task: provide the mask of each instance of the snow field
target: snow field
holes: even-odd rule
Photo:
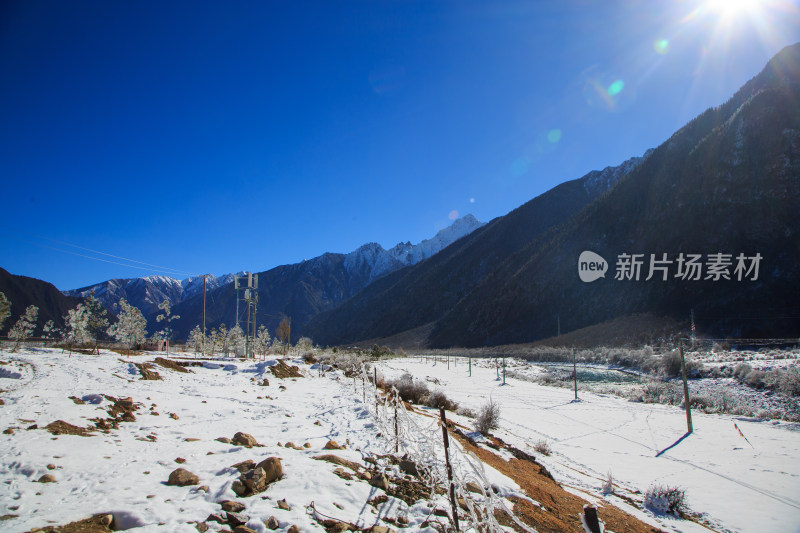
[[[130,531],[196,532],[193,522],[204,520],[212,513],[221,511],[217,501],[227,499],[245,502],[248,526],[261,533],[268,531],[263,522],[275,515],[283,532],[295,523],[302,531],[322,531],[307,509],[313,503],[319,513],[366,527],[378,522],[379,517],[405,515],[412,530],[435,531],[419,526],[433,510],[421,501],[411,507],[392,497],[377,508],[366,503],[384,492],[360,480],[346,481],[332,473],[336,466],[312,457],[330,453],[363,465],[365,454],[382,454],[390,448],[352,381],[333,371],[319,378],[317,370],[295,362],[308,377],[280,380],[269,373],[269,364],[224,360],[193,368],[190,375],[155,366],[163,381],[143,381],[132,363],[150,361],[156,356],[124,357],[107,351],[98,356],[61,354],[58,350],[42,349],[18,354],[0,353],[0,361],[11,361],[0,381],[1,397],[5,403],[0,409],[0,428],[14,428],[14,434],[0,434],[0,515],[15,515],[2,523],[2,531],[21,532],[48,525],[59,525],[100,513],[114,513],[117,525]],[[85,428],[93,417],[108,417],[105,411],[112,403],[101,395],[132,399],[142,406],[134,413],[137,420],[120,424],[119,429],[89,437],[51,434],[42,428],[57,419]],[[261,494],[239,499],[230,487],[239,474],[231,465],[250,459],[257,462],[271,456],[282,458],[284,477]],[[180,466],[194,473],[207,488],[166,486],[169,473]],[[238,430],[253,435],[264,447],[245,448],[215,441],[216,437],[232,437]],[[346,450],[323,450],[329,439],[348,445]],[[494,480],[510,493],[514,484],[501,476]],[[55,483],[36,483],[46,472],[56,477]],[[289,442],[311,448],[298,450],[277,445]],[[280,498],[290,503],[290,512],[276,507]],[[75,404],[69,397],[86,398],[84,405]],[[269,386],[259,386],[254,380],[269,379]],[[212,531],[227,528],[209,521]],[[25,429],[36,423],[40,429]]]
[[[775,531],[790,532],[800,531],[800,429],[796,424],[723,415],[693,414],[694,432],[686,437],[686,413],[679,407],[633,403],[619,398],[579,391],[580,401],[574,402],[573,390],[538,385],[509,378],[506,385],[496,379],[496,371],[489,361],[473,360],[471,378],[467,366],[430,362],[417,358],[389,360],[378,365],[386,378],[395,378],[407,372],[422,380],[438,380],[438,388],[462,406],[477,411],[490,397],[501,406],[501,428],[495,433],[504,440],[537,457],[566,488],[589,499],[607,500],[645,521],[670,531],[709,531],[701,525],[642,509],[643,494],[652,483],[685,488],[689,509],[716,530],[751,532]],[[537,454],[532,447],[540,438],[549,441],[554,452],[550,457]],[[613,474],[616,495],[603,496],[601,489],[609,471]],[[752,446],[737,432],[735,423]]]

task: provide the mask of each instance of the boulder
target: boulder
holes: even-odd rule
[[[266,483],[268,484],[278,480],[283,476],[282,464],[280,458],[276,457],[270,457],[257,464],[256,468],[261,468],[265,474]]]
[[[249,518],[248,516],[239,513],[233,512],[226,512],[226,518],[229,525],[234,526],[244,525],[248,522]]]
[[[330,440],[325,444],[324,449],[329,450],[338,450],[343,449],[346,447],[339,445],[336,441],[332,440]]]
[[[270,516],[265,523],[265,524],[268,529],[275,530],[277,529],[281,526],[275,516]]]
[[[258,444],[257,440],[251,435],[241,432],[237,432],[234,436],[231,442],[235,445],[240,445],[249,448],[259,445]]]
[[[48,474],[43,474],[37,481],[37,482],[42,483],[52,483],[56,481],[54,477],[52,475]]]
[[[379,473],[375,474],[369,482],[370,485],[381,489],[385,491],[389,491],[389,480],[387,476],[383,473]]]
[[[256,466],[256,468],[242,474],[239,479],[243,483],[246,488],[248,495],[262,492],[267,488],[266,473],[262,468]]]
[[[241,473],[251,470],[257,466],[253,460],[247,460],[242,462],[232,465],[232,468],[234,468]]]
[[[246,509],[245,505],[239,502],[228,500],[223,501],[219,502],[223,511],[234,513],[239,513]]]
[[[191,472],[183,468],[178,468],[171,473],[166,484],[174,486],[184,486],[199,485],[199,477]]]

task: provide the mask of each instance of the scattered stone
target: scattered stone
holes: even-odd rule
[[[254,530],[244,525],[238,525],[240,526],[236,526],[233,530],[233,533],[259,533]]]
[[[187,442],[196,442],[201,440],[198,438],[185,438],[184,441]]]
[[[303,448],[307,449],[311,448],[311,444],[309,442],[305,442],[307,443],[304,443]]]
[[[270,516],[265,523],[266,527],[272,530],[276,530],[280,527],[279,523],[275,516]]]
[[[386,526],[374,525],[366,531],[373,533],[395,533],[397,532],[393,529]]]
[[[227,524],[227,520],[226,515],[225,515],[221,513],[212,513],[206,518],[205,522],[209,522],[213,521],[222,524]]]
[[[122,416],[122,421],[125,422],[132,422],[136,421],[136,419],[132,412],[125,412]]]
[[[287,533],[300,533],[300,530],[297,525],[292,525],[287,531]]]
[[[419,470],[417,464],[405,456],[400,460],[399,466],[400,470],[405,473],[411,475],[415,477],[419,477]]]
[[[53,470],[57,468],[56,467],[55,465],[51,463],[52,464],[49,464],[45,467],[49,470]]]
[[[257,440],[251,435],[241,432],[237,432],[232,439],[231,443],[235,445],[240,445],[249,448],[259,445],[258,444]]]
[[[265,378],[259,382],[259,385],[262,386],[269,386],[269,382],[267,378]]]
[[[216,441],[221,442],[227,444],[232,444],[232,442],[230,438],[224,437],[219,437],[215,439]]]
[[[169,415],[171,419],[178,420],[179,418],[179,416],[175,413],[170,413]]]
[[[198,522],[196,525],[196,529],[201,533],[205,533],[209,530],[209,526],[204,522]]]
[[[243,473],[247,471],[252,470],[256,466],[254,460],[248,460],[235,464],[231,466],[231,467],[236,469],[239,473]]]
[[[292,510],[291,509],[291,506],[287,503],[286,499],[282,499],[277,502],[278,508],[288,511]]]
[[[235,512],[226,512],[226,518],[229,525],[234,526],[244,525],[248,522],[249,518],[248,516]]]
[[[183,468],[178,468],[171,473],[166,484],[174,486],[184,486],[199,485],[199,478],[198,476]]]
[[[329,440],[324,447],[324,449],[329,450],[338,450],[345,449],[345,447],[340,445],[335,441],[333,440]]]
[[[270,457],[257,464],[256,468],[260,468],[264,470],[265,474],[266,482],[268,484],[278,480],[283,476],[283,470],[280,458],[276,457]]]
[[[246,509],[245,505],[239,502],[228,500],[224,500],[219,502],[223,510],[227,512],[235,513],[239,513]]]
[[[79,398],[75,396],[70,396],[69,399],[71,399],[75,404],[80,405],[84,405],[86,402],[80,398]]]
[[[105,527],[110,528],[113,522],[114,518],[112,514],[107,514],[99,517],[99,520],[98,520],[101,525]]]
[[[56,481],[56,479],[50,474],[43,474],[37,481],[37,482],[42,483],[52,483]]]
[[[382,490],[387,491],[389,490],[389,481],[388,477],[384,474],[379,472],[379,473],[375,474],[369,482],[371,486],[382,489]]]
[[[184,464],[186,461],[186,459],[181,457],[176,457],[178,458],[174,459],[174,462],[180,464]]]
[[[242,497],[248,495],[248,489],[241,480],[237,479],[238,480],[234,480],[231,486],[231,490],[238,496]]]
[[[404,516],[398,516],[397,519],[397,523],[403,526],[407,525],[409,522],[409,520]]]
[[[14,433],[14,429],[10,427],[3,431],[3,433],[9,435],[13,435]]]
[[[210,489],[208,485],[203,485],[197,488],[197,492],[202,492],[209,493],[210,491]]]
[[[272,374],[276,377],[281,379],[290,378],[298,378],[303,376],[299,371],[299,367],[295,366],[288,366],[284,360],[278,360],[277,364],[269,367]]]
[[[321,422],[318,420],[314,422],[314,425],[321,426]]]

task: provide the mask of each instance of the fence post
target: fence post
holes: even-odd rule
[[[376,417],[377,417],[379,413],[379,407],[378,409],[379,400],[378,402],[379,395],[377,381],[377,369],[378,368],[374,367],[374,377],[375,395]]]
[[[586,526],[591,533],[601,533],[601,527],[600,529],[599,519],[596,508],[588,504],[584,505],[583,520]]]
[[[503,357],[503,385],[507,384],[506,383],[506,369],[505,354]]]
[[[471,352],[469,355],[469,375],[471,378]]]
[[[573,370],[574,388],[574,392],[575,400],[579,399],[578,398],[577,391],[577,378],[576,363],[576,359],[575,348],[572,348],[573,364]]]
[[[398,409],[397,405],[398,399],[396,395],[395,399],[394,412],[394,420],[395,442],[395,453],[399,453],[399,442],[398,419]]]
[[[449,457],[449,439],[448,435],[447,424],[444,407],[440,407],[440,416],[442,428],[444,445],[446,466],[449,485],[449,495],[450,497],[455,531],[460,532],[458,520],[458,509],[455,494],[455,486],[453,480],[453,475],[452,468]]]

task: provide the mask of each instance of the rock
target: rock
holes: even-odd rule
[[[335,520],[328,520],[326,523],[326,531],[334,533],[343,533],[347,531],[353,531],[352,527],[347,523]],[[329,525],[327,522],[330,522]]]
[[[264,378],[259,384],[261,386],[269,386],[269,382],[268,379]]]
[[[33,425],[27,427],[26,430],[34,430],[38,429],[38,425],[37,424],[33,424]]]
[[[56,467],[54,464],[48,464],[46,468],[49,470],[53,470],[57,468]]]
[[[254,460],[248,460],[232,465],[232,468],[234,468],[241,473],[251,470],[256,466]]]
[[[107,528],[111,528],[114,519],[113,515],[109,514],[107,514],[99,517],[98,516],[98,520],[99,524]]]
[[[232,444],[232,440],[226,437],[219,437],[215,439],[216,441],[228,444]]]
[[[292,510],[290,505],[289,505],[285,499],[282,499],[277,502],[278,508],[288,511]]]
[[[466,484],[466,488],[469,492],[478,494],[482,494],[481,488],[480,487],[477,483],[473,482],[467,482]]]
[[[318,420],[314,422],[314,425],[321,426],[321,421]]]
[[[256,468],[262,468],[265,474],[266,483],[268,484],[278,480],[283,476],[282,464],[280,458],[276,457],[270,457],[257,464]]]
[[[227,520],[226,516],[221,513],[212,513],[207,517],[205,521],[208,522],[213,521],[222,524],[227,524]]]
[[[280,526],[278,521],[274,516],[270,516],[265,523],[266,527],[272,530],[277,530]]]
[[[290,441],[284,444],[285,449],[286,448],[296,448],[296,445],[292,442]]]
[[[175,413],[170,413],[169,417],[175,420],[178,420],[179,418],[177,414]]]
[[[352,461],[347,460],[332,454],[323,455],[314,457],[315,460],[319,460],[328,462],[349,468],[354,471],[359,471],[360,465]]]
[[[368,532],[373,533],[396,533],[394,529],[388,527],[386,526],[374,525],[369,529],[367,530]]]
[[[300,533],[300,530],[297,525],[292,525],[287,531],[287,533]]]
[[[52,475],[48,474],[43,474],[37,481],[37,482],[42,483],[52,483],[56,481],[54,477]]]
[[[198,522],[196,525],[196,529],[201,533],[205,533],[210,530],[209,529],[208,525],[204,522]]]
[[[227,512],[226,515],[227,521],[229,525],[234,526],[244,525],[248,522],[249,518],[248,516],[235,512]]]
[[[198,476],[183,468],[178,468],[171,473],[168,478],[167,485],[178,486],[186,486],[197,485],[199,484],[199,480]]]
[[[203,492],[208,493],[210,492],[210,489],[208,485],[202,485],[196,489],[198,493],[199,492]]]
[[[237,479],[238,480],[234,480],[231,486],[231,489],[236,495],[241,497],[247,495],[247,488],[241,480]]]
[[[332,440],[330,440],[325,444],[324,449],[329,450],[337,450],[344,449],[344,447],[339,445],[336,441]]]
[[[131,412],[127,411],[123,413],[121,418],[123,422],[132,422],[136,421],[136,417]]]
[[[304,443],[303,448],[307,449],[311,448],[311,444],[309,442],[305,442],[307,443]]]
[[[258,532],[244,525],[238,525],[240,526],[236,526],[233,530],[233,533],[258,533]]]
[[[247,491],[246,494],[250,495],[262,492],[266,489],[267,485],[265,470],[257,466],[256,468],[242,474],[239,479],[245,486]]]
[[[178,458],[174,459],[174,462],[180,464],[184,464],[186,461],[186,459],[181,457],[176,457]]]
[[[370,485],[381,489],[385,491],[389,491],[389,482],[388,478],[385,474],[379,472],[379,473],[375,474],[369,482]]]
[[[240,445],[249,448],[259,445],[258,444],[257,440],[251,435],[241,432],[237,432],[232,439],[231,443],[235,445]]]
[[[409,522],[409,521],[405,516],[398,516],[397,519],[397,523],[404,526],[405,524],[406,526]]]
[[[10,427],[3,431],[4,434],[10,435],[14,434],[14,429]]]
[[[415,477],[419,477],[419,470],[416,463],[407,458],[405,455],[400,461],[399,466],[400,470],[405,473],[411,475]]]
[[[228,500],[223,501],[219,502],[223,511],[234,513],[239,513],[246,509],[245,505],[239,502]]]

